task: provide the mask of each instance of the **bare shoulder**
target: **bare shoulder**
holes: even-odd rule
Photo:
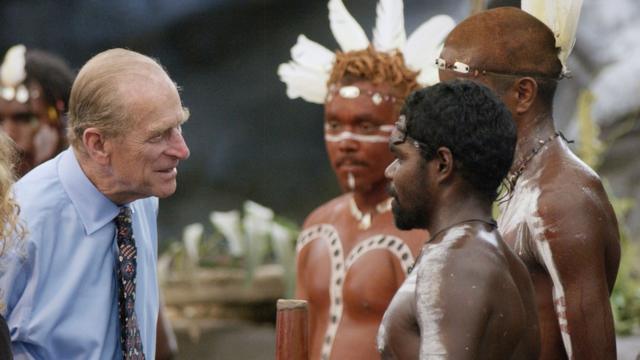
[[[302,228],[305,229],[315,225],[329,223],[334,223],[336,218],[345,211],[348,210],[348,204],[349,194],[343,194],[321,205],[309,214],[305,220]]]
[[[588,237],[598,241],[618,241],[617,221],[608,197],[601,180],[595,172],[564,146],[550,162],[540,178],[541,193],[538,207],[540,215],[545,223],[545,239],[551,241],[568,231],[576,236],[562,236],[563,241],[571,241],[571,239],[582,241]]]
[[[450,280],[456,286],[468,287],[469,284],[482,280],[479,285],[485,286],[490,279],[501,280],[506,272],[506,260],[500,245],[500,239],[491,233],[477,232],[467,225],[463,227],[455,228],[447,232],[439,243],[425,246],[424,258],[420,265],[422,270],[428,267],[440,268],[446,276],[442,280]]]

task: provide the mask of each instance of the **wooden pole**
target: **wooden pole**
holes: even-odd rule
[[[283,299],[278,299],[277,304],[276,335],[276,360],[308,360],[309,356],[308,343],[308,306],[307,301],[303,300]]]

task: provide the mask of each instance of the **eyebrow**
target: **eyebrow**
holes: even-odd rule
[[[179,120],[173,123],[172,126],[166,127],[151,127],[150,132],[156,135],[157,135],[161,134],[167,130],[177,126],[179,126],[183,124],[189,120],[190,116],[190,112],[188,108],[184,107],[182,109],[182,118]]]

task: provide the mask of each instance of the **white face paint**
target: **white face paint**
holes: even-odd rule
[[[349,171],[348,176],[347,183],[350,190],[353,191],[354,191],[356,186],[355,179],[354,175],[350,172]]]
[[[388,143],[390,137],[386,135],[366,135],[353,133],[349,131],[344,131],[336,135],[330,134],[325,134],[325,141],[330,142],[339,142],[347,140],[351,140],[360,142],[375,143]]]

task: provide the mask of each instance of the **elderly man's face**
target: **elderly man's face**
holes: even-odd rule
[[[176,186],[177,167],[180,160],[188,158],[189,151],[181,132],[181,125],[186,119],[186,115],[175,87],[168,78],[158,84],[144,87],[132,93],[132,98],[128,107],[132,121],[131,129],[114,140],[114,145],[111,157],[111,168],[118,183],[119,194],[132,199],[154,196],[162,198],[169,196],[175,192]]]
[[[359,81],[351,85],[359,89],[361,95],[350,98],[342,96],[337,91],[325,104],[325,142],[331,164],[341,186],[346,191],[354,191],[367,192],[386,181],[384,177],[384,169],[394,159],[388,149],[388,138],[398,114],[397,107],[390,101],[381,101],[378,105],[373,102],[371,94],[378,92],[382,94],[391,94],[392,87],[386,84],[375,85],[367,81]]]

